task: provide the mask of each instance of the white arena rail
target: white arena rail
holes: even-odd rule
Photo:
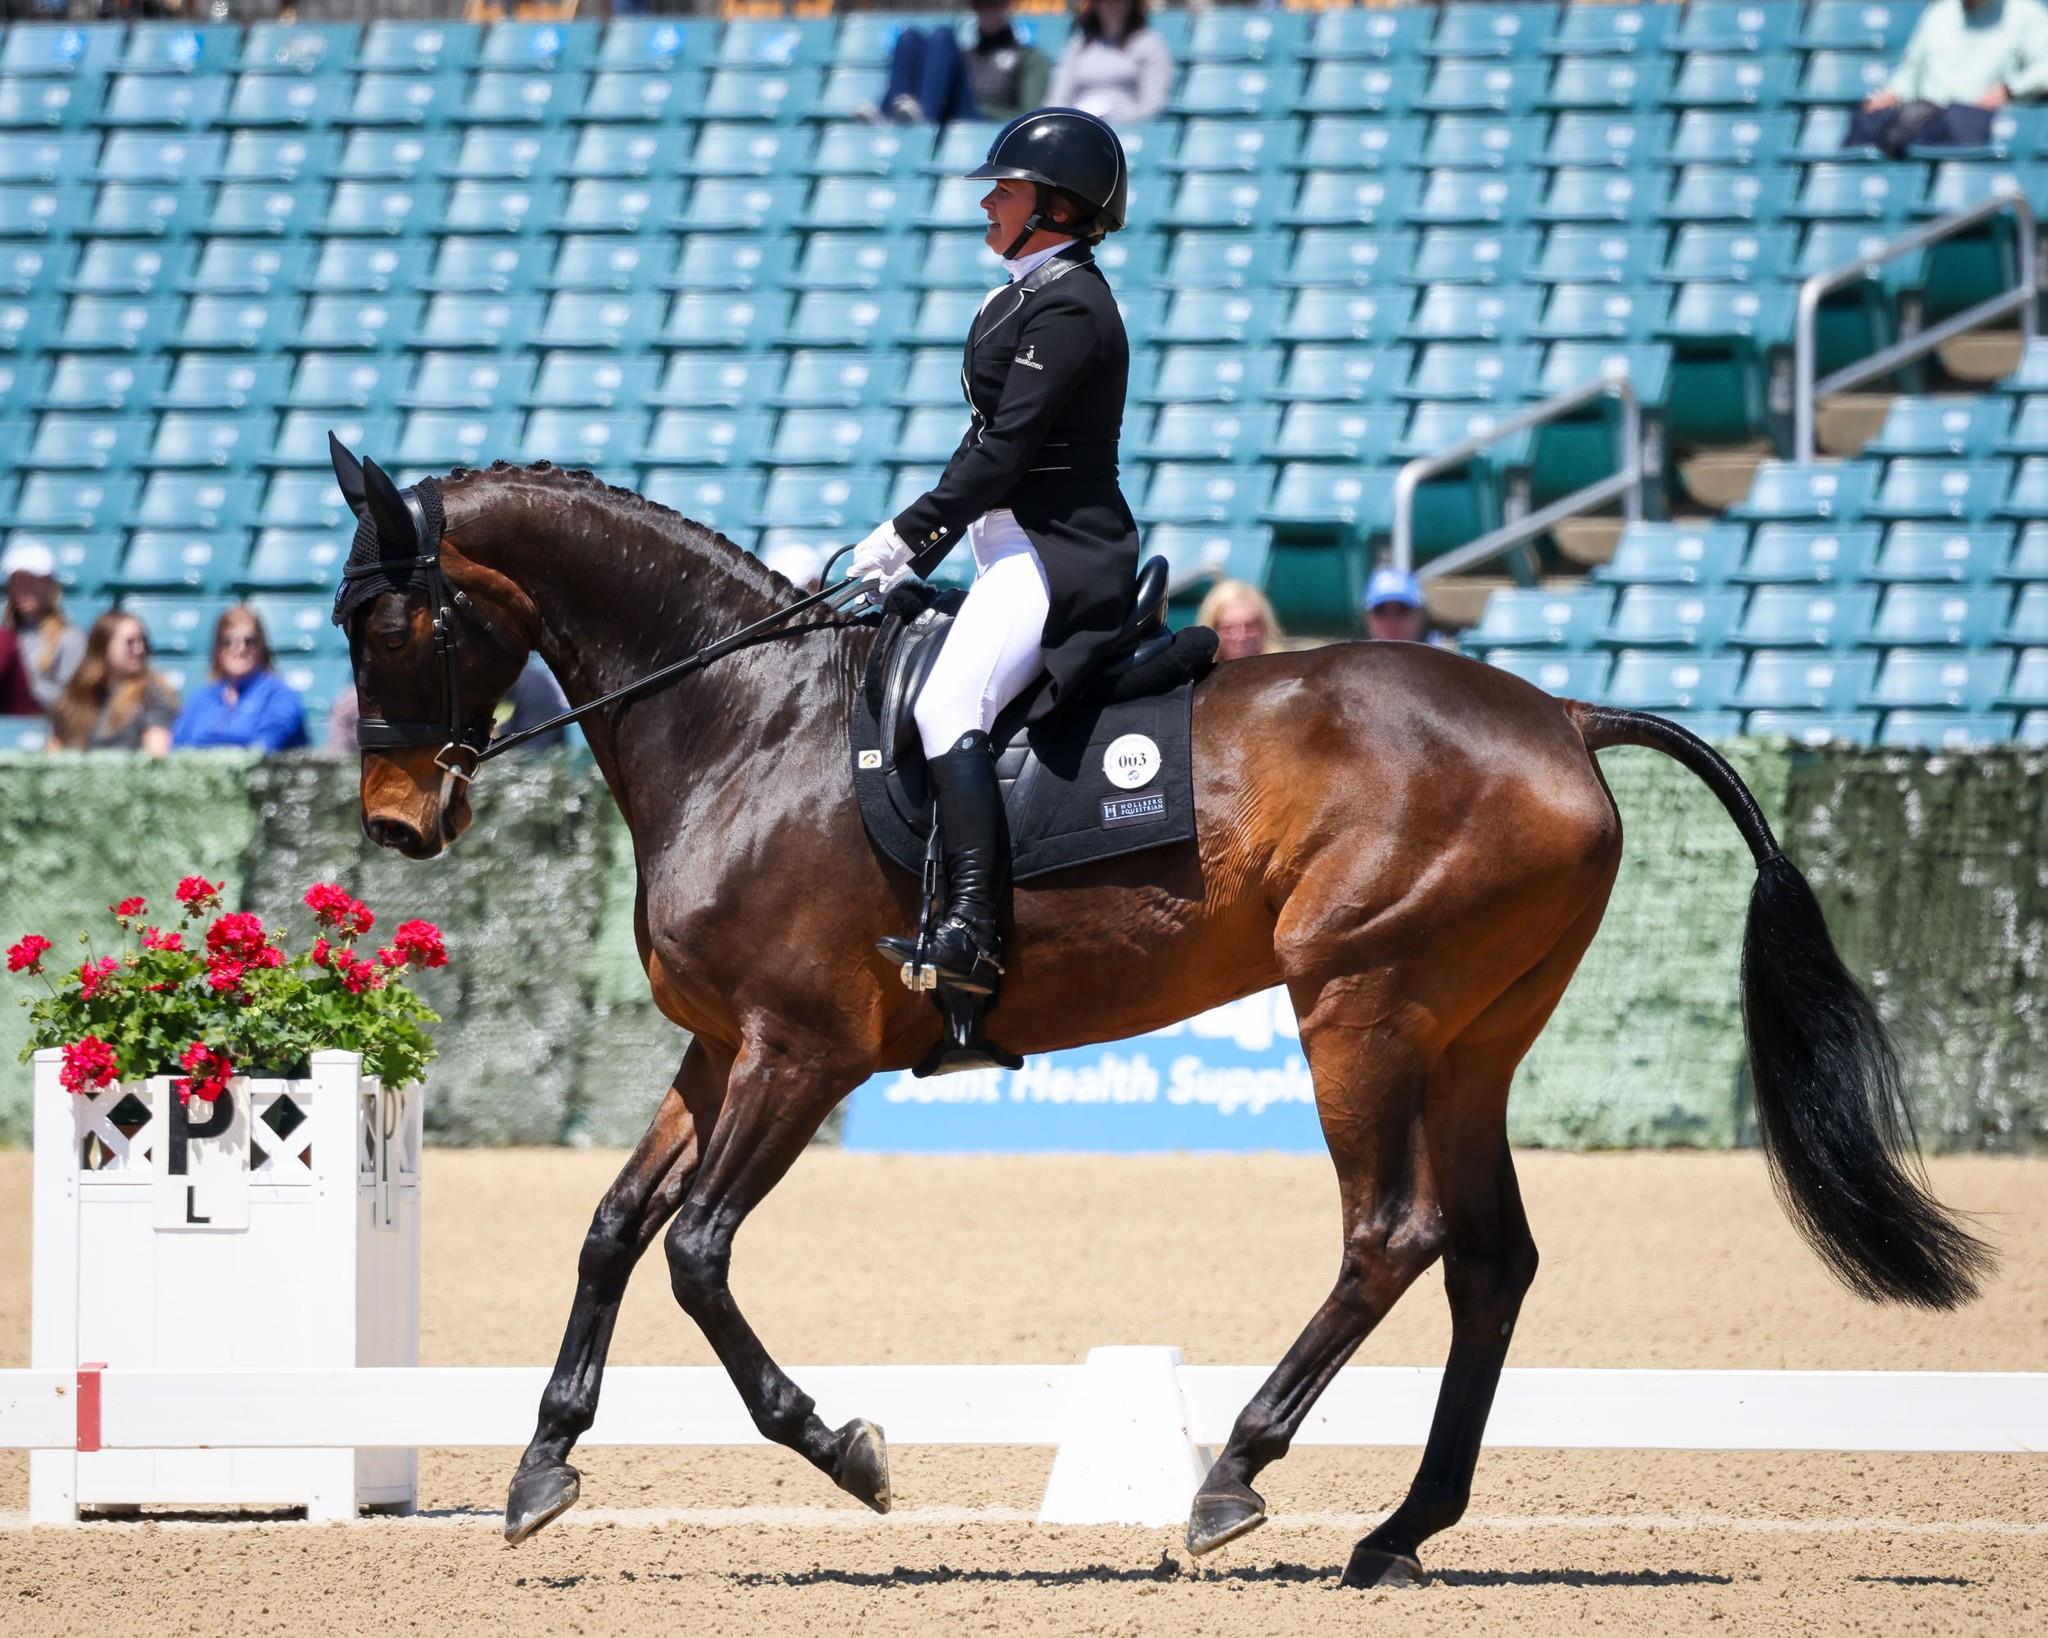
[[[1175,1347],[1094,1348],[1083,1366],[798,1366],[790,1370],[832,1425],[859,1414],[878,1422],[895,1445],[1050,1445],[1057,1453],[1039,1516],[1043,1523],[1179,1524],[1184,1518],[1207,1457],[1267,1373],[1261,1366],[1186,1366]],[[1508,1369],[1486,1430],[1488,1446],[1531,1448],[2039,1453],[2048,1450],[2048,1373]],[[546,1368],[85,1369],[0,1371],[0,1447],[70,1453],[103,1449],[522,1447],[531,1434]],[[762,1442],[719,1367],[618,1367],[607,1372],[601,1408],[585,1445],[748,1445]],[[1340,1372],[1295,1441],[1303,1445],[1419,1446],[1425,1438],[1441,1372],[1423,1367],[1351,1367]],[[75,1505],[37,1505],[37,1519],[57,1523],[75,1517]]]

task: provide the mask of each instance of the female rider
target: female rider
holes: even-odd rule
[[[925,955],[942,987],[992,996],[1003,969],[998,923],[1009,890],[1008,846],[989,735],[1000,711],[1034,689],[1024,720],[1034,723],[1080,691],[1128,613],[1137,563],[1137,528],[1117,482],[1117,446],[1127,385],[1129,348],[1119,312],[1091,248],[1125,221],[1128,169],[1119,139],[1101,118],[1056,107],[1025,114],[1004,127],[971,177],[994,182],[984,200],[988,244],[1003,260],[1010,282],[986,297],[967,337],[963,378],[971,424],[934,488],[859,543],[851,566],[854,577],[880,576],[886,589],[911,572],[928,574],[964,534],[976,559],[976,578],[913,709],[935,796],[948,884],[945,912]],[[917,959],[916,939],[880,940],[883,953],[904,966]]]

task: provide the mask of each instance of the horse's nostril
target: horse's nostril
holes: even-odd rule
[[[416,853],[421,847],[421,838],[417,830],[402,821],[382,818],[369,820],[365,828],[371,840],[379,846],[410,854]]]

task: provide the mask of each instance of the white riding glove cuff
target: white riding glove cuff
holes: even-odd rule
[[[855,547],[850,572],[854,579],[878,578],[881,582],[879,590],[884,595],[911,573],[912,549],[900,539],[891,522],[883,522]]]

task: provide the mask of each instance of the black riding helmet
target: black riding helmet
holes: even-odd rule
[[[1017,180],[1033,182],[1037,191],[1036,209],[1005,256],[1015,257],[1029,237],[1045,224],[1052,190],[1072,197],[1093,212],[1092,220],[1077,225],[1081,237],[1111,232],[1125,225],[1129,170],[1121,143],[1112,128],[1097,116],[1072,108],[1044,108],[1016,117],[997,134],[983,164],[965,174],[970,180]]]

